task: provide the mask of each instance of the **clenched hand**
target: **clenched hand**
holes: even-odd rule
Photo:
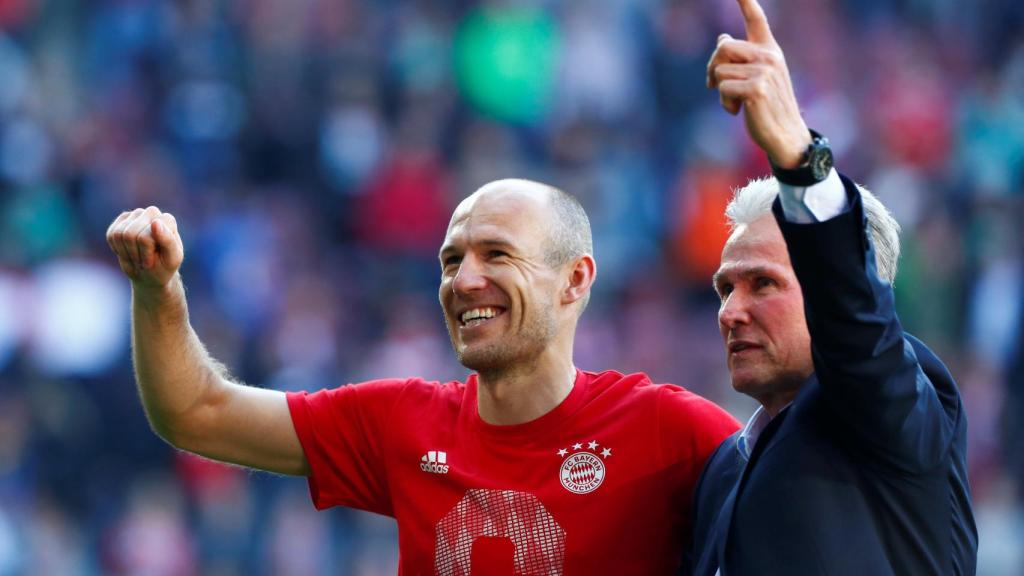
[[[150,207],[121,213],[112,223],[107,230],[106,239],[111,248],[117,256],[121,268],[136,287],[147,288],[161,288],[166,287],[178,270],[184,258],[183,244],[178,233],[176,221],[172,214],[161,212],[155,205]]]

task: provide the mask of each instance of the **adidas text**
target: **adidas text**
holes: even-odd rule
[[[420,467],[423,471],[438,474],[447,474],[449,470],[449,466],[445,465],[440,465],[436,463],[421,463]]]
[[[447,454],[443,451],[430,451],[421,458],[420,467],[423,471],[436,474],[447,474],[449,470],[447,463]]]

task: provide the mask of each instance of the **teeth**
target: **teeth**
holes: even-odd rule
[[[498,314],[498,310],[488,307],[480,308],[470,310],[463,313],[460,320],[464,323],[480,318],[487,319],[492,318]]]

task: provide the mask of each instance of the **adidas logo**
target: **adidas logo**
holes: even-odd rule
[[[447,463],[447,454],[443,451],[428,451],[421,459],[420,467],[423,471],[436,474],[447,474],[449,470]]]

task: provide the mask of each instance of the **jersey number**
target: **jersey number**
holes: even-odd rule
[[[473,563],[478,563],[477,574],[484,570],[481,562],[511,565],[511,575],[531,575],[562,576],[565,557],[565,532],[534,494],[507,490],[471,489],[435,526],[435,573],[441,576],[471,576]],[[512,543],[511,558],[490,558],[486,557],[502,550],[508,550],[508,546],[487,546],[491,544],[501,544],[500,540]],[[495,568],[487,568],[489,574]]]

